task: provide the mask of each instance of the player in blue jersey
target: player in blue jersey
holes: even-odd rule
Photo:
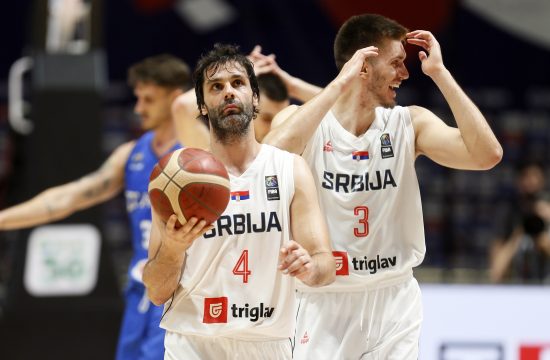
[[[179,147],[171,114],[171,105],[175,98],[182,94],[190,82],[190,73],[187,65],[175,57],[168,55],[160,55],[145,59],[129,68],[128,81],[137,98],[134,110],[141,118],[144,135],[137,140],[125,143],[116,148],[100,168],[78,180],[46,190],[30,200],[0,212],[0,230],[6,230],[34,226],[62,219],[79,210],[87,208],[112,198],[124,190],[131,225],[134,254],[130,264],[129,277],[126,293],[126,306],[117,349],[116,360],[135,360],[162,359],[164,355],[164,331],[159,326],[162,308],[153,305],[147,298],[141,278],[142,269],[147,258],[147,251],[151,221],[151,212],[147,189],[150,172],[161,156]]]

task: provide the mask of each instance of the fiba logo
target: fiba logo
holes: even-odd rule
[[[346,252],[337,251],[333,251],[333,256],[335,260],[336,266],[336,275],[339,276],[345,276],[349,275],[349,266],[347,254]]]
[[[203,323],[227,323],[227,315],[228,301],[227,297],[219,297],[217,298],[205,298],[204,301],[203,319]]]

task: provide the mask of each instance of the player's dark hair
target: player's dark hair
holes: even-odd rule
[[[209,77],[208,73],[214,74],[222,67],[233,66],[238,64],[244,68],[247,74],[253,94],[259,101],[259,88],[257,79],[251,62],[246,56],[239,52],[239,47],[235,45],[223,44],[216,43],[214,48],[200,58],[193,74],[197,104],[200,112],[202,106],[205,106],[204,97],[204,91],[203,87],[205,79]],[[207,121],[208,116],[203,116],[201,112],[199,116],[202,120]],[[254,106],[254,113],[253,117],[255,118],[259,110]]]
[[[279,76],[273,73],[265,73],[257,76],[259,88],[263,95],[264,95],[271,100],[279,102],[286,101],[289,97],[287,87]]]
[[[361,15],[353,16],[344,23],[339,30],[336,36],[334,44],[334,55],[337,68],[341,70],[343,66],[353,55],[358,50],[370,46],[374,46],[381,47],[386,39],[404,41],[408,29],[393,20],[378,14],[363,14]]]
[[[133,88],[138,82],[149,83],[168,88],[180,88],[184,90],[188,89],[190,84],[190,70],[187,64],[178,58],[168,54],[162,54],[155,56],[149,57],[131,66],[128,71],[128,84]]]

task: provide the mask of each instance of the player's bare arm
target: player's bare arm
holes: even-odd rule
[[[481,170],[493,168],[501,159],[503,150],[482,113],[468,97],[454,79],[443,63],[440,46],[434,36],[429,31],[417,30],[407,34],[407,42],[422,47],[419,56],[423,72],[433,80],[440,90],[448,103],[457,124],[458,128],[449,127],[440,119],[429,110],[419,107],[409,107],[416,135],[416,149],[417,155],[423,154],[440,164],[450,167],[460,169]]]
[[[177,217],[174,213],[165,224],[156,213],[152,210],[153,225],[151,231],[150,242],[148,252],[148,261],[145,266],[143,274],[143,281],[147,289],[148,296],[153,303],[157,305],[163,304],[170,299],[177,287],[182,273],[187,249],[191,246],[194,241],[212,228],[212,226],[207,226],[204,220],[198,221],[197,217],[192,217],[181,228],[176,228]]]
[[[341,94],[351,85],[352,81],[361,77],[366,59],[378,55],[378,48],[371,46],[357,50],[350,60],[344,65],[338,76],[313,98],[301,106],[286,120],[281,125],[276,127],[266,135],[263,142],[297,154],[302,154],[307,143],[317,128],[323,118],[335,103]]]
[[[255,73],[258,75],[271,72],[279,76],[285,85],[291,98],[304,102],[308,101],[320,92],[321,92],[322,88],[307,82],[291,75],[279,67],[276,61],[276,58],[274,54],[266,55],[262,53],[261,47],[257,44],[248,57],[254,63]]]
[[[210,146],[210,142],[209,131],[206,125],[198,118],[199,112],[197,106],[197,102],[194,88],[175,98],[177,99],[172,103],[172,115],[176,131],[176,135],[181,144],[186,147],[190,147],[208,150]]]
[[[133,146],[133,142],[129,142],[118,147],[98,170],[79,179],[69,183],[47,189],[29,200],[0,212],[0,229],[7,230],[34,226],[63,219],[77,211],[96,205],[113,197],[122,190],[124,178],[124,167]]]
[[[305,284],[312,287],[327,285],[333,282],[335,278],[335,264],[329,240],[327,227],[320,209],[313,177],[304,159],[295,155],[294,164],[295,192],[290,208],[292,237],[296,241],[291,241],[281,248],[279,259],[279,270],[288,275],[297,277]]]

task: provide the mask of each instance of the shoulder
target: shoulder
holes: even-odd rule
[[[286,119],[290,117],[299,107],[300,106],[294,105],[289,105],[278,113],[276,115],[273,119],[271,125],[272,129],[277,127],[284,123]]]
[[[135,147],[137,142],[134,140],[122,144],[117,147],[113,152],[110,157],[112,160],[117,162],[124,163],[127,161],[131,153]]]
[[[176,98],[172,104],[172,111],[177,112],[198,112],[197,108],[196,97],[193,89],[192,89],[180,95]]]

